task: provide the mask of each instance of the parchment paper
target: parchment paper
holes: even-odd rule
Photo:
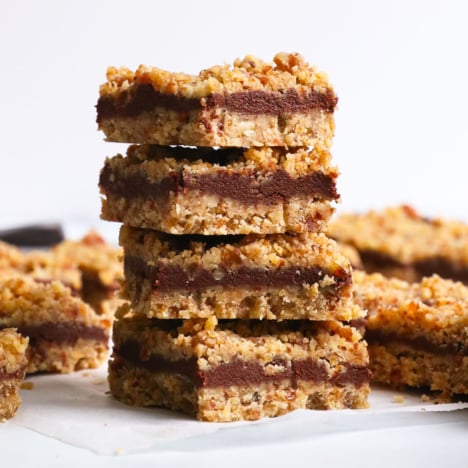
[[[468,403],[433,404],[423,402],[419,393],[403,393],[375,387],[370,395],[370,409],[325,411],[299,410],[280,417],[252,422],[220,423],[208,423],[196,421],[185,415],[154,408],[136,408],[127,406],[115,400],[109,395],[106,377],[107,371],[104,365],[100,369],[65,375],[44,375],[27,378],[33,385],[32,390],[22,390],[23,403],[15,418],[7,423],[28,428],[71,445],[87,449],[99,454],[106,455],[156,450],[199,450],[208,448],[216,443],[218,447],[225,445],[234,446],[238,444],[243,446],[255,443],[282,442],[333,432],[364,430],[390,427],[439,423],[436,413],[445,412],[444,422],[459,420],[461,415],[468,416]]]

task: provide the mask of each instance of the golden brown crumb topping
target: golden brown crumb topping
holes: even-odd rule
[[[353,274],[353,284],[355,301],[362,307],[368,310],[368,328],[377,328],[390,332],[412,336],[419,336],[423,333],[430,334],[435,342],[446,342],[452,340],[468,345],[468,288],[461,283],[441,278],[436,275],[425,278],[420,283],[409,283],[405,281],[386,277],[378,273],[368,274],[356,270]]]
[[[0,330],[0,372],[5,372],[6,374],[13,373],[25,367],[26,363],[25,353],[28,345],[28,338],[26,338],[17,333],[15,329],[7,328]]]
[[[330,222],[328,232],[330,236],[341,242],[350,244],[360,251],[374,251],[387,255],[403,264],[408,264],[431,257],[442,257],[457,263],[468,263],[468,225],[461,222],[446,220],[440,218],[430,219],[424,218],[413,208],[407,205],[403,205],[395,207],[390,207],[382,211],[370,211],[364,214],[343,214]]]
[[[169,72],[159,68],[141,65],[133,72],[127,68],[121,68],[109,67],[107,71],[107,82],[100,86],[100,95],[117,95],[128,90],[135,84],[151,84],[156,91],[166,94],[179,95],[189,98],[201,98],[214,94],[221,94],[253,90],[274,91],[281,91],[292,88],[302,91],[307,91],[311,89],[321,92],[331,89],[327,76],[309,65],[299,53],[281,53],[275,55],[272,64],[251,55],[235,60],[233,65],[217,65],[202,71],[197,75]]]

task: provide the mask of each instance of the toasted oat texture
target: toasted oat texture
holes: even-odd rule
[[[325,74],[308,65],[298,53],[279,53],[274,58],[274,63],[268,63],[250,55],[241,60],[236,60],[233,65],[216,66],[202,71],[196,76],[183,73],[176,73],[142,65],[134,72],[126,68],[109,67],[107,71],[107,82],[100,87],[100,95],[97,105],[97,123],[109,141],[171,145],[247,147],[256,146],[318,146],[326,148],[330,146],[334,130],[333,112],[338,102]]]
[[[328,231],[329,235],[341,243],[349,244],[358,250],[365,270],[369,272],[377,272],[409,281],[420,281],[423,277],[435,274],[447,278],[468,283],[468,225],[460,222],[441,219],[428,219],[423,217],[408,205],[387,208],[381,212],[373,211],[363,214],[344,214],[330,221]]]
[[[21,403],[21,399],[19,390],[24,378],[27,361],[26,356],[26,351],[28,343],[28,339],[23,337],[12,328],[0,330],[0,422],[5,419],[8,419],[14,416]]]
[[[365,337],[369,344],[370,359],[374,380],[395,386],[406,385],[413,387],[428,387],[432,390],[441,392],[447,395],[468,394],[468,288],[461,283],[443,279],[436,275],[424,279],[420,282],[411,284],[405,281],[387,278],[377,273],[371,274],[355,271],[353,275],[354,281],[355,301],[368,311]]]
[[[100,189],[104,196],[101,217],[106,220],[123,222],[131,226],[153,229],[174,234],[193,234],[216,235],[234,234],[298,232],[322,230],[333,211],[331,203],[339,198],[336,188],[337,168],[332,166],[329,152],[320,150],[275,148],[225,149],[169,147],[143,145],[130,147],[126,157],[119,155],[106,161],[100,175]]]
[[[74,296],[71,290],[60,282],[52,280],[46,283],[35,280],[27,275],[0,272],[0,329],[14,327],[24,336],[29,337],[29,346],[27,352],[28,364],[26,369],[27,373],[44,372],[58,372],[65,373],[80,369],[97,367],[106,360],[111,322],[107,317],[96,314],[92,308],[78,297]]]
[[[254,420],[265,417],[274,417],[299,408],[328,409],[367,407],[370,376],[366,346],[354,329],[338,322],[233,320],[219,322],[213,317],[207,320],[165,320],[149,319],[127,314],[126,306],[114,326],[114,349],[109,368],[109,384],[114,397],[128,404],[138,406],[160,406],[187,413],[205,421],[219,421]]]
[[[154,231],[132,228],[124,225],[120,232],[120,243],[124,248],[125,298],[130,300],[135,310],[150,317],[163,318],[190,318],[215,316],[219,318],[263,318],[272,319],[349,320],[362,316],[362,311],[352,302],[351,279],[351,268],[347,259],[338,252],[336,243],[322,234],[308,233],[298,235],[240,236],[175,236]]]
[[[116,293],[123,278],[122,251],[106,243],[100,235],[94,231],[91,231],[78,241],[65,240],[49,250],[34,250],[24,253],[9,244],[0,243],[0,271],[5,275],[9,272],[13,275],[18,273],[27,275],[37,280],[45,283],[55,280],[59,280],[76,294],[93,307],[96,312],[111,317],[121,302],[117,297]]]

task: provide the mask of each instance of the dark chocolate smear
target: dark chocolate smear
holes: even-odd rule
[[[151,111],[157,107],[184,113],[205,108],[209,109],[221,107],[238,114],[255,115],[280,115],[296,113],[306,113],[311,110],[318,109],[328,112],[333,112],[337,104],[338,99],[331,89],[321,92],[312,89],[307,93],[300,93],[294,89],[289,89],[282,92],[250,91],[236,92],[224,95],[220,94],[212,94],[205,98],[188,98],[176,95],[162,93],[154,90],[151,84],[140,84],[135,89],[132,95],[126,92],[121,93],[119,97],[105,96],[99,97],[96,107],[97,111],[97,122],[100,123],[106,119],[117,117],[135,117],[143,113]]]
[[[189,272],[178,265],[173,265],[160,261],[153,265],[146,264],[140,257],[126,255],[124,259],[124,267],[126,275],[131,272],[142,279],[151,281],[153,294],[183,290],[203,290],[211,287],[218,286],[229,288],[247,287],[255,289],[272,288],[290,286],[300,286],[304,284],[313,284],[319,282],[327,275],[334,278],[335,283],[327,287],[321,292],[332,297],[339,296],[342,290],[351,284],[351,274],[343,269],[332,273],[316,266],[306,267],[292,267],[273,269],[252,269],[244,266],[232,269],[227,266],[221,265],[215,270],[207,270],[197,265]]]
[[[293,197],[306,196],[316,199],[335,200],[339,197],[333,178],[319,171],[293,179],[284,169],[271,172],[256,172],[252,170],[241,173],[229,172],[225,170],[218,170],[210,174],[193,174],[181,172],[174,172],[157,181],[151,180],[141,174],[124,175],[113,172],[110,166],[106,164],[101,171],[99,183],[104,193],[127,198],[159,198],[163,201],[167,201],[171,192],[177,194],[189,190],[235,200],[245,205],[272,205],[280,203]]]
[[[36,325],[8,325],[14,326],[21,335],[29,337],[30,341],[30,345],[34,345],[37,341],[45,341],[63,344],[75,344],[79,338],[85,339],[96,340],[102,342],[107,343],[109,338],[104,329],[96,326],[89,326],[84,324],[73,322],[66,322],[62,323],[54,322],[49,322]]]
[[[409,346],[421,351],[437,354],[451,354],[463,356],[468,356],[468,351],[467,346],[463,342],[455,340],[445,343],[434,343],[424,336],[409,337],[398,333],[376,329],[368,329],[367,327],[365,337],[369,344],[381,343],[382,344],[397,343]]]
[[[144,359],[142,358],[140,345],[137,341],[129,340],[114,349],[114,354],[138,367],[154,372],[161,372],[177,374],[186,377],[197,387],[221,387],[255,385],[267,382],[279,382],[285,380],[290,380],[292,386],[296,387],[299,381],[330,382],[335,385],[342,386],[350,383],[355,386],[359,387],[370,381],[370,373],[367,366],[347,365],[344,372],[329,376],[325,364],[313,359],[307,359],[292,361],[290,367],[283,358],[279,357],[271,361],[268,365],[285,367],[283,369],[273,373],[267,372],[261,363],[253,361],[246,361],[236,357],[228,362],[222,363],[206,372],[198,369],[197,361],[195,357],[188,359],[171,361],[160,355],[154,354]]]

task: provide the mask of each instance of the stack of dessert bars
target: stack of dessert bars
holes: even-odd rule
[[[188,413],[204,421],[250,420],[280,415],[297,408],[366,408],[370,377],[367,348],[359,332],[345,323],[363,316],[352,297],[352,271],[348,260],[337,250],[337,245],[323,233],[338,197],[336,186],[337,173],[328,150],[333,136],[336,97],[325,75],[307,64],[300,55],[280,53],[269,64],[249,55],[230,66],[215,66],[195,76],[142,66],[135,70],[108,68],[107,82],[101,86],[96,118],[108,141],[133,143],[126,154],[107,159],[100,175],[100,190],[103,195],[102,218],[123,223],[119,241],[124,250],[124,296],[128,301],[118,312],[113,331],[114,348],[109,370],[111,394],[123,402],[138,406],[159,406]]]

